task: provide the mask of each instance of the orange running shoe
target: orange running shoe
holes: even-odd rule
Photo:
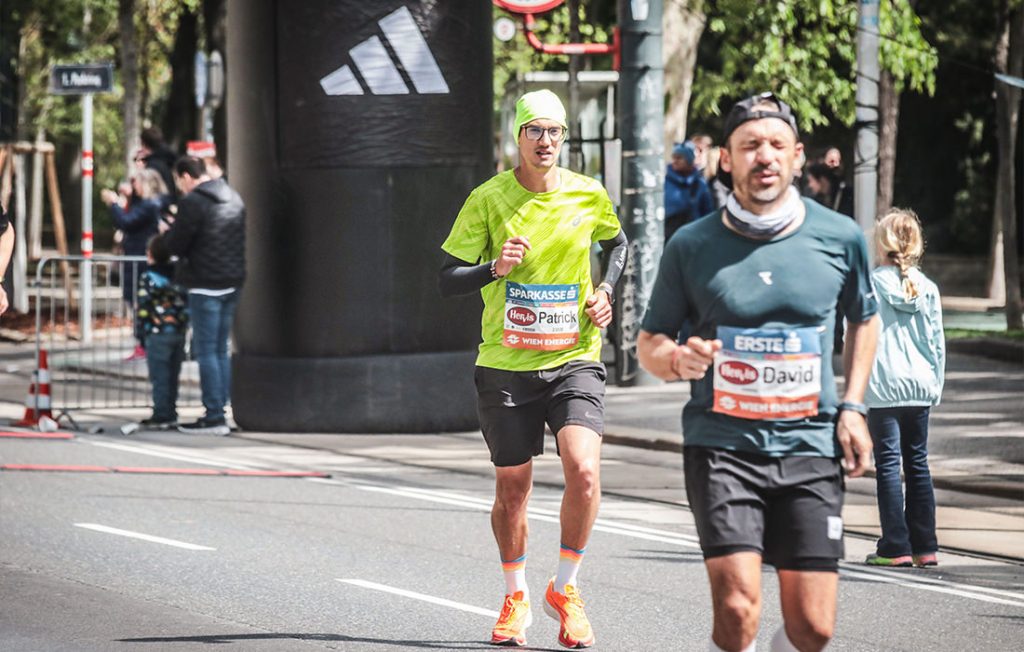
[[[560,621],[559,644],[567,648],[584,648],[592,646],[596,640],[588,619],[584,610],[584,604],[576,588],[571,585],[565,585],[565,595],[553,591],[554,577],[548,584],[545,596],[544,610],[552,618]]]
[[[503,646],[526,646],[525,630],[532,624],[532,615],[529,602],[524,600],[524,595],[521,590],[515,593],[506,595],[503,607],[492,633],[491,644]]]

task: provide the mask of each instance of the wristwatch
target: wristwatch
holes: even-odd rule
[[[850,401],[841,401],[837,407],[837,412],[848,411],[852,411],[866,417],[868,413],[868,409],[866,405],[862,403]]]

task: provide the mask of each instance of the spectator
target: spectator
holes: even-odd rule
[[[838,176],[836,169],[824,163],[814,163],[807,168],[807,191],[817,201],[832,210],[852,218],[854,214],[852,189]]]
[[[188,324],[187,300],[185,290],[171,281],[174,273],[170,254],[162,235],[156,235],[149,240],[147,251],[148,269],[142,274],[138,290],[137,329],[142,335],[145,347],[149,379],[152,387],[153,411],[151,417],[143,420],[140,425],[151,429],[164,430],[177,426],[176,404],[178,393],[180,371],[185,355],[185,336]]]
[[[10,223],[9,217],[4,207],[0,203],[0,314],[5,313],[9,306],[9,302],[6,290],[3,286],[5,274],[12,257],[14,246],[15,233],[13,228]]]
[[[142,146],[136,156],[136,163],[141,162],[145,168],[156,170],[170,192],[173,201],[177,197],[172,171],[176,156],[164,141],[162,131],[157,127],[153,126],[142,130],[140,137]]]
[[[691,139],[695,146],[696,150],[694,165],[703,175],[707,182],[709,177],[706,171],[708,163],[708,156],[713,146],[713,140],[709,135],[703,134],[696,134]]]
[[[835,147],[831,147],[826,152],[823,158],[823,163],[827,166],[835,170],[837,175],[840,175],[842,171],[842,156],[840,150]]]
[[[913,211],[893,209],[879,221],[875,230],[879,266],[871,275],[879,300],[882,329],[865,399],[869,409],[868,426],[874,446],[877,495],[882,533],[875,552],[867,556],[866,564],[882,566],[937,566],[937,546],[934,490],[927,459],[927,438],[930,407],[939,403],[944,382],[945,346],[940,299],[937,287],[916,267],[924,249],[920,223]],[[900,480],[901,457],[906,486],[905,502]]]
[[[230,398],[231,380],[228,340],[245,274],[245,206],[240,196],[222,179],[211,179],[202,160],[185,155],[175,163],[175,177],[181,194],[176,220],[166,234],[166,243],[171,254],[180,257],[179,279],[188,289],[188,301],[193,333],[194,354],[199,364],[201,392],[205,415],[195,422],[178,427],[183,432],[223,436],[231,433],[225,417],[225,407]]]
[[[677,229],[686,224],[713,211],[714,207],[709,189],[702,175],[695,165],[696,155],[696,146],[691,140],[674,145],[671,163],[667,166],[664,186],[665,220],[664,233],[666,242]]]
[[[129,193],[118,193],[108,189],[101,190],[101,200],[110,207],[112,220],[115,227],[124,233],[122,244],[124,254],[128,256],[145,256],[148,240],[158,232],[162,209],[163,198],[168,192],[156,170],[145,169],[137,171],[131,176]],[[137,262],[122,263],[122,296],[129,307],[134,307],[139,274],[146,269],[145,263]],[[145,353],[140,333],[136,331],[137,345],[125,361],[130,361],[145,358]]]
[[[708,184],[713,204],[715,209],[719,209],[723,207],[731,190],[725,181],[728,175],[720,169],[719,163],[721,151],[719,147],[713,147],[708,151],[707,158],[707,165],[704,170],[705,179]]]

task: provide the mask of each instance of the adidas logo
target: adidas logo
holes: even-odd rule
[[[449,94],[449,88],[422,34],[407,7],[403,6],[377,22],[386,41],[374,35],[352,48],[349,52],[354,68],[345,65],[320,79],[320,84],[327,95],[364,95],[364,87],[373,95],[389,95],[408,94],[412,92],[385,46],[385,41],[418,94]],[[363,83],[356,76],[357,72]]]

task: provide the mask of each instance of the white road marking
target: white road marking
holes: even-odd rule
[[[850,569],[842,562],[841,573],[850,577],[895,584],[908,588],[940,592],[976,600],[1014,606],[1024,607],[1024,594],[936,579],[915,577],[893,578],[890,571],[864,568]],[[365,481],[337,478],[306,478],[305,481],[344,487],[490,512],[492,500],[436,490],[380,483],[374,484]],[[696,537],[679,533],[612,521],[598,518],[593,530],[639,539],[673,544],[685,547],[699,547]],[[214,466],[243,469],[259,467],[196,455],[190,456],[173,454],[169,452],[143,449],[137,445],[131,445],[83,440],[95,445],[155,456],[196,462]],[[558,511],[539,508],[529,508],[529,515],[535,520],[558,524]]]
[[[980,587],[936,580],[926,580],[922,578],[916,578],[912,579],[895,577],[888,577],[859,570],[855,571],[843,567],[841,574],[845,576],[876,582],[894,584],[908,588],[943,593],[991,603],[1020,607],[1024,607],[1024,596],[1017,595],[1018,600],[1011,600],[984,594],[982,591],[991,592],[995,590]],[[1005,593],[1015,595],[1010,592],[998,591],[998,593]]]
[[[259,465],[243,464],[232,461],[215,458],[202,455],[194,455],[170,451],[158,446],[138,444],[125,444],[103,441],[83,440],[91,445],[160,458],[169,459],[240,470],[258,470],[266,467]]]
[[[175,540],[111,527],[97,524],[87,523],[75,523],[74,526],[90,530],[132,538],[181,548],[189,550],[206,551],[214,551],[216,548],[209,547]]]
[[[474,606],[424,594],[357,579],[349,579],[335,578],[340,582],[360,587],[384,592],[422,601],[496,619],[500,614],[497,612]]]

